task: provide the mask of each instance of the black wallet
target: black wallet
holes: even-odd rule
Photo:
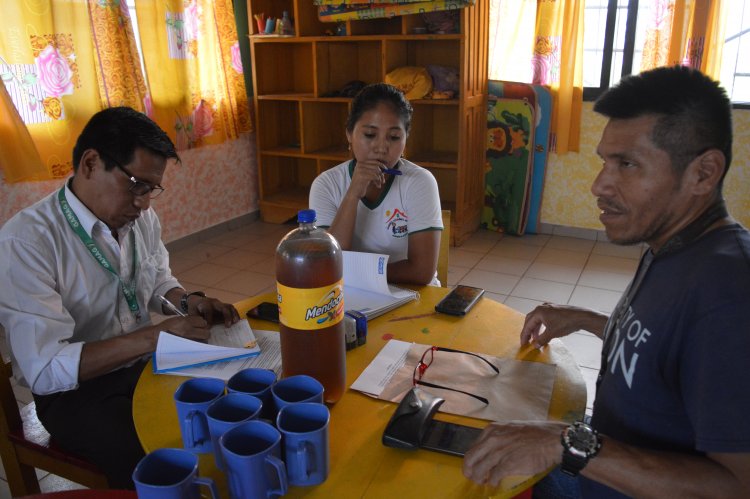
[[[444,399],[434,396],[418,388],[411,388],[400,402],[385,429],[382,440],[385,446],[415,450],[419,448],[427,430],[430,422]]]
[[[432,395],[419,388],[411,388],[401,401],[386,427],[382,439],[384,446],[413,450],[421,448],[458,456],[463,456],[478,437],[482,430],[477,428],[434,420],[434,416],[444,399]]]

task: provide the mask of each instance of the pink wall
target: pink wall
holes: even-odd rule
[[[167,169],[162,183],[166,190],[161,196],[153,201],[152,205],[159,216],[162,225],[164,242],[169,242],[221,223],[258,210],[257,166],[255,158],[255,134],[247,134],[238,139],[220,144],[181,152],[182,164]],[[7,184],[0,179],[0,226],[21,209],[32,204],[61,186],[63,180]]]

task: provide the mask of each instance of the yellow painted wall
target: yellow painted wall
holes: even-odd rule
[[[543,196],[541,219],[543,223],[565,226],[598,229],[603,228],[598,219],[599,213],[593,196],[590,191],[590,187],[600,168],[601,163],[595,151],[603,129],[607,120],[592,111],[593,103],[585,101],[583,111],[580,153],[570,153],[559,156],[551,154],[549,159]],[[746,227],[750,227],[750,110],[734,110],[734,137],[733,160],[724,183],[724,192],[730,213]]]

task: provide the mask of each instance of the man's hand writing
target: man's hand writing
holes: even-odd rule
[[[223,322],[225,327],[229,327],[240,319],[239,314],[233,305],[222,302],[214,298],[204,297],[200,300],[196,300],[190,304],[188,311],[189,315],[197,315],[203,318],[210,325],[218,324]]]
[[[172,317],[164,321],[158,325],[160,329],[185,338],[198,341],[204,341],[208,340],[210,333],[210,326],[202,316],[195,315],[184,317]]]

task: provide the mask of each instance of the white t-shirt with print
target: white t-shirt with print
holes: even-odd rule
[[[373,253],[387,254],[391,263],[406,259],[408,254],[408,235],[425,230],[443,230],[439,193],[436,180],[428,170],[403,159],[399,168],[404,174],[395,176],[386,175],[386,188],[379,199],[374,204],[361,199],[358,204],[356,224],[353,239],[352,250]],[[320,174],[312,184],[309,197],[310,208],[316,210],[317,226],[330,227],[341,203],[351,183],[355,162],[352,160],[338,165]]]

